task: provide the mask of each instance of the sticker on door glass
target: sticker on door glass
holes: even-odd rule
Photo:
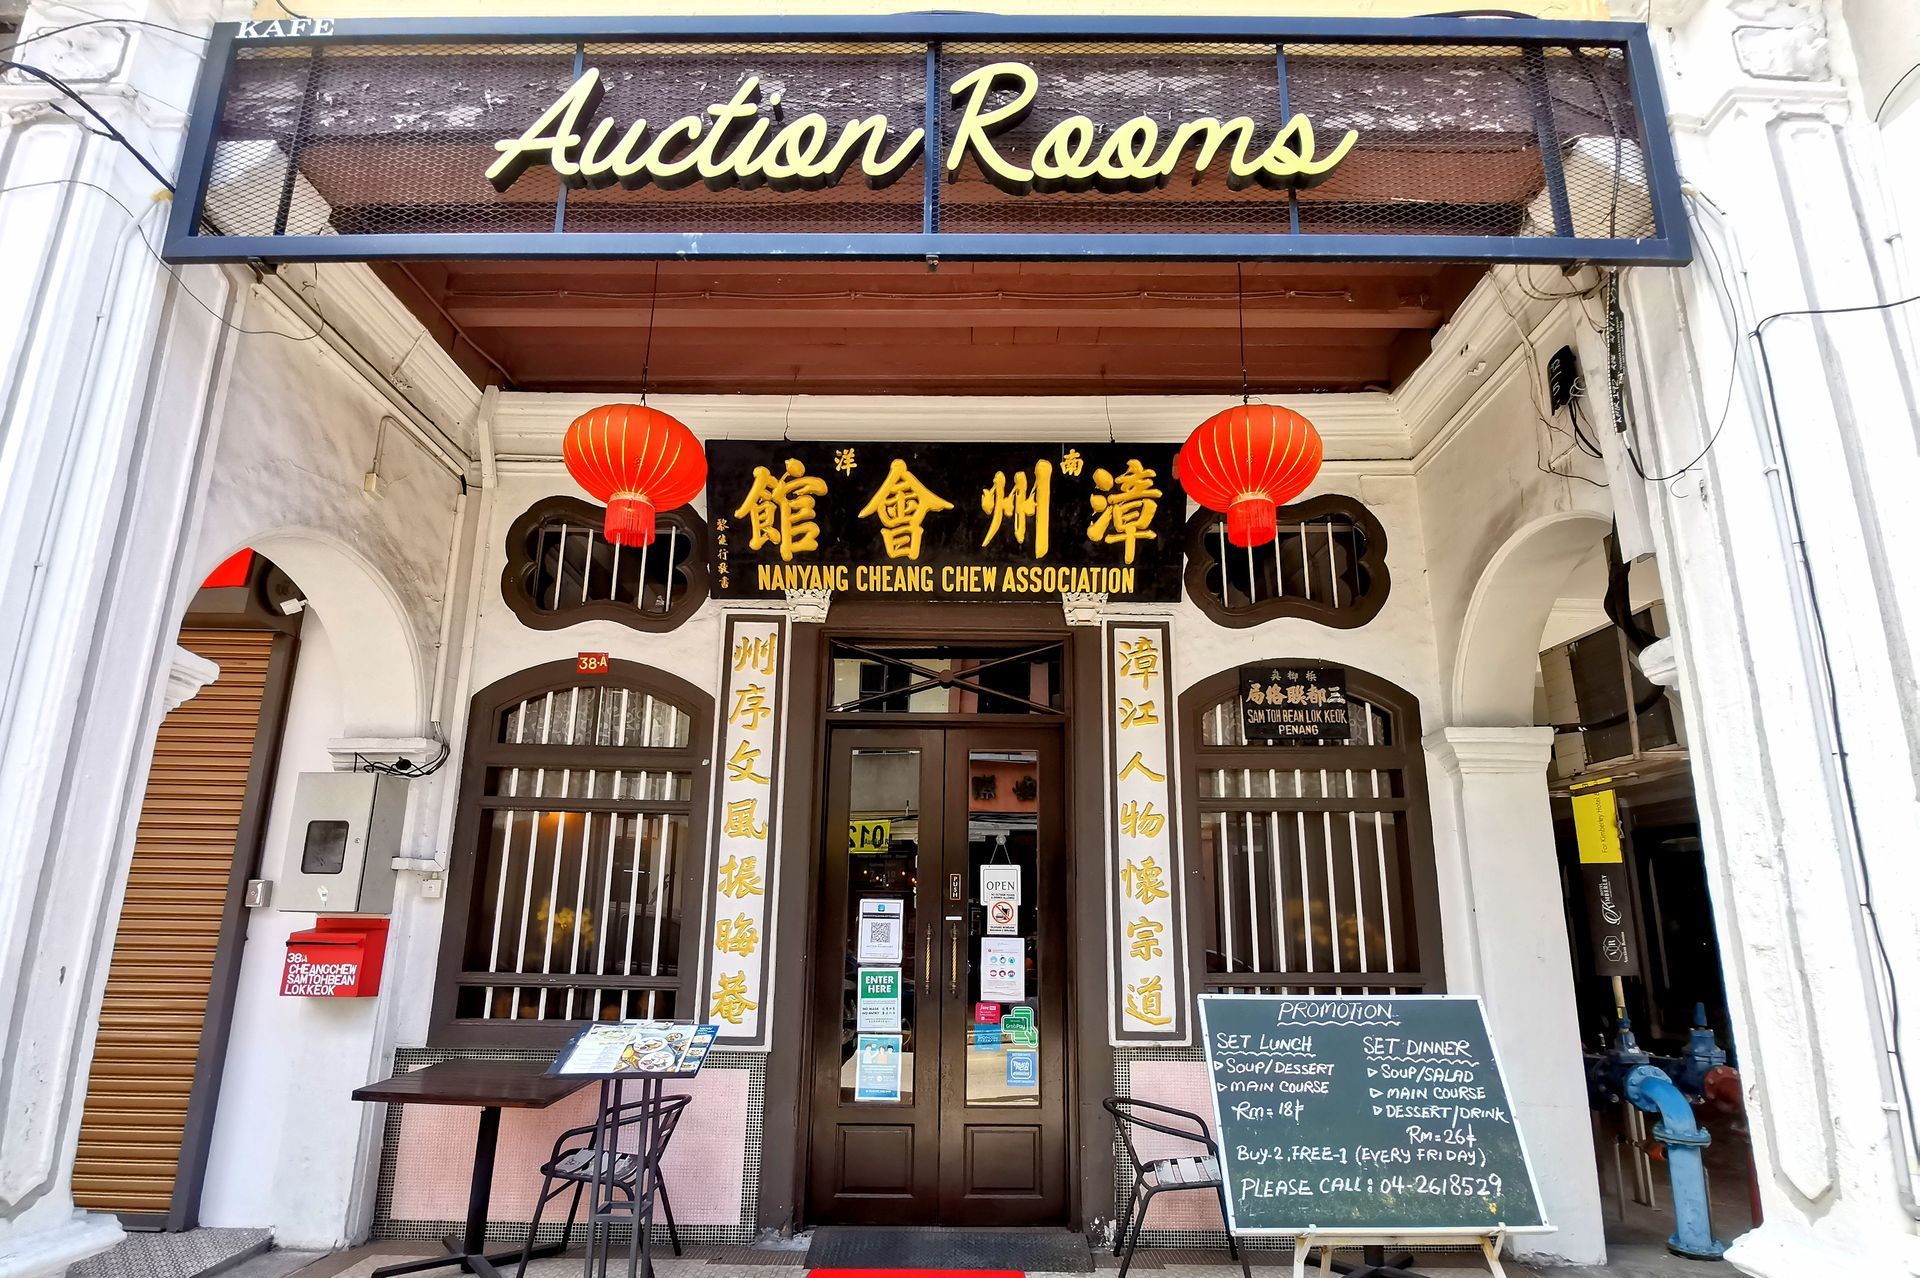
[[[991,864],[980,867],[980,898],[986,908],[988,936],[1012,936],[1017,934],[1017,916],[1022,897],[1021,867],[1013,864]]]
[[[887,819],[853,819],[849,821],[848,855],[884,855],[891,851],[891,821]]]
[[[1038,1086],[1038,1056],[1035,1050],[1009,1050],[1006,1055],[1006,1082],[1008,1086],[1029,1087]]]
[[[1017,934],[1017,906],[1013,901],[995,900],[987,903],[987,934],[995,936],[1012,936]]]
[[[859,1102],[898,1102],[901,1098],[902,1034],[862,1034],[856,1037],[856,1057],[855,1100]]]
[[[973,1046],[977,1052],[998,1052],[1003,1046],[1002,1027],[996,1024],[977,1024],[974,1028]]]
[[[1008,1040],[1013,1047],[1036,1048],[1038,1043],[1038,1033],[1033,1006],[1023,1005],[1007,1009],[1003,1016],[1003,1023]]]
[[[896,899],[881,899],[865,898],[860,901],[860,913],[857,930],[857,961],[861,964],[899,964],[902,958],[903,932],[903,902]]]
[[[1025,940],[1018,938],[983,937],[981,941],[980,996],[983,1001],[1018,1002],[1025,999]]]
[[[898,1031],[902,1029],[902,1002],[901,969],[897,967],[862,968],[858,973],[857,1026],[858,1031]]]

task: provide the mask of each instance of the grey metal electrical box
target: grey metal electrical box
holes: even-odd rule
[[[400,852],[407,793],[407,779],[369,772],[301,773],[297,779],[289,837],[282,850],[273,898],[277,910],[337,914],[389,914],[396,880],[390,861]]]

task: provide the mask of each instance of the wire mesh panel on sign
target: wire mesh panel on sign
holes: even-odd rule
[[[532,169],[505,194],[495,190],[486,177],[498,138],[518,136],[573,81],[575,50],[571,45],[362,46],[329,44],[305,50],[241,50],[237,55],[219,126],[206,209],[224,233],[236,235],[391,234],[537,232],[553,230],[560,183],[551,169]]]
[[[1093,132],[1038,160],[1079,157],[1082,165],[1097,162],[1101,146],[1125,122],[1145,116],[1155,128],[1127,151],[1147,161],[1148,168],[1172,167],[1164,179],[1130,184],[1106,180],[1061,190],[1039,173],[1030,190],[1016,193],[996,184],[979,163],[977,145],[952,166],[960,131],[970,120],[962,102],[942,113],[943,154],[947,159],[940,195],[940,226],[946,232],[1288,232],[1287,196],[1231,178],[1229,161],[1237,146],[1258,155],[1284,126],[1274,45],[1262,43],[1205,45],[1069,44],[1036,46],[954,45],[941,50],[942,84],[951,87],[1011,62],[1030,67],[1044,87],[1026,118],[992,138],[992,148],[1013,167],[1032,169],[1046,135],[1076,115],[1092,121]],[[1203,166],[1195,158],[1207,143],[1196,131],[1181,151],[1169,157],[1183,124],[1202,120],[1233,121],[1245,116],[1251,127],[1222,133],[1223,143]],[[1026,81],[1009,71],[982,82],[983,99],[971,118],[996,112],[1022,92]]]
[[[926,42],[918,39],[708,43],[586,41],[401,43],[346,39],[288,45],[243,43],[232,58],[208,150],[203,211],[219,235],[255,237],[357,235],[844,235],[955,235],[1182,235],[1631,239],[1659,235],[1647,149],[1624,44],[1376,42],[1344,40]],[[532,139],[524,164],[512,163],[515,139]]]
[[[614,123],[609,137],[622,140],[637,120],[647,122],[635,149],[681,118],[751,92],[757,115],[741,119],[713,149],[720,164],[736,156],[746,177],[701,181],[696,170],[666,190],[658,179],[630,189],[618,183],[570,192],[564,224],[569,232],[788,232],[913,233],[921,230],[923,192],[917,162],[890,184],[873,190],[862,180],[859,159],[868,152],[868,135],[858,134],[847,173],[830,185],[774,184],[754,175],[766,159],[811,151],[830,155],[850,124],[883,115],[888,125],[873,144],[883,156],[910,144],[909,134],[922,125],[925,105],[925,56],[920,45],[860,45],[702,46],[588,45],[582,65],[597,70],[604,93],[597,115]],[[790,143],[781,141],[788,128],[809,130]]]

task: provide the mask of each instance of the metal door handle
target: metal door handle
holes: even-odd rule
[[[959,926],[957,921],[949,920],[948,925],[950,944],[949,980],[949,999],[957,997],[957,980],[959,960]]]

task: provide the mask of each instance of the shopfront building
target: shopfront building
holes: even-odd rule
[[[1634,1008],[1691,1000],[1695,933],[1712,1027],[1738,1055],[1764,1224],[1735,1256],[1761,1274],[1819,1244],[1836,1209],[1863,1254],[1911,1250],[1899,1189],[1902,1047],[1853,948],[1857,933],[1896,983],[1915,956],[1856,917],[1840,874],[1742,847],[1853,847],[1885,893],[1914,887],[1882,864],[1898,801],[1845,813],[1782,775],[1832,776],[1804,689],[1803,647],[1771,622],[1798,587],[1771,537],[1763,467],[1742,469],[1765,430],[1717,444],[1727,355],[1700,226],[1683,192],[1735,145],[1684,132],[1647,26],[1590,19],[901,15],[385,19],[261,14],[143,53],[141,90],[182,104],[171,207],[93,236],[146,235],[169,264],[112,338],[150,406],[116,418],[121,460],[97,520],[146,528],[90,598],[115,629],[88,697],[146,708],[114,738],[89,701],[71,716],[76,749],[119,760],[120,810],[94,814],[99,873],[55,871],[31,900],[76,893],[99,918],[67,957],[91,994],[23,961],[17,997],[70,1008],[74,1036],[21,1034],[10,1058],[72,1114],[0,1126],[0,1206],[47,1257],[132,1223],[266,1225],[289,1247],[440,1236],[465,1208],[472,1113],[351,1101],[370,1077],[449,1057],[544,1059],[586,1021],[663,1016],[721,1027],[665,1167],[683,1234],[730,1244],[827,1225],[1039,1226],[1109,1238],[1128,1185],[1101,1100],[1119,1093],[1207,1109],[1194,998],[1220,991],[1481,995],[1556,1231],[1523,1242],[1542,1259],[1601,1260],[1616,1183],[1590,1116],[1591,1001],[1613,1004],[1554,831],[1567,793],[1607,772],[1665,842],[1635,874],[1649,911],[1700,884],[1692,914],[1644,922]],[[125,1088],[144,925],[174,907],[148,853],[183,712],[237,681],[170,654],[216,601],[207,571],[242,549],[257,558],[240,605],[286,653],[238,788],[248,847],[202,889],[211,957],[176,1058],[178,1175],[130,1184]],[[1173,458],[1193,427],[1243,398],[1286,404],[1315,423],[1327,460],[1257,549],[1185,492]],[[645,403],[692,429],[708,478],[644,548],[618,544],[562,458],[568,425],[606,405]],[[381,989],[365,999],[285,995],[287,953],[323,915],[380,918]],[[313,860],[310,806],[328,775],[357,777],[398,815],[359,873]],[[503,1231],[527,1221],[545,1147],[585,1099],[506,1119],[492,1206]],[[1905,328],[1847,328],[1850,394],[1894,403]],[[1852,758],[1889,742],[1866,683],[1835,693]],[[1148,1217],[1150,1243],[1216,1238],[1218,1212],[1169,1200]],[[1874,596],[1879,552],[1809,567],[1854,602]],[[63,223],[15,160],[0,208]],[[1618,635],[1619,714],[1599,710],[1593,653]],[[1863,543],[1905,544],[1898,515],[1857,502]],[[1783,986],[1760,960],[1796,946],[1819,989]],[[1846,419],[1877,451],[1851,473],[1904,474],[1896,446]],[[1815,1029],[1860,1044],[1846,1072],[1811,1047]],[[1889,631],[1853,634],[1899,682]],[[1710,5],[1687,40],[1721,40]],[[1809,462],[1803,492],[1844,479]]]

